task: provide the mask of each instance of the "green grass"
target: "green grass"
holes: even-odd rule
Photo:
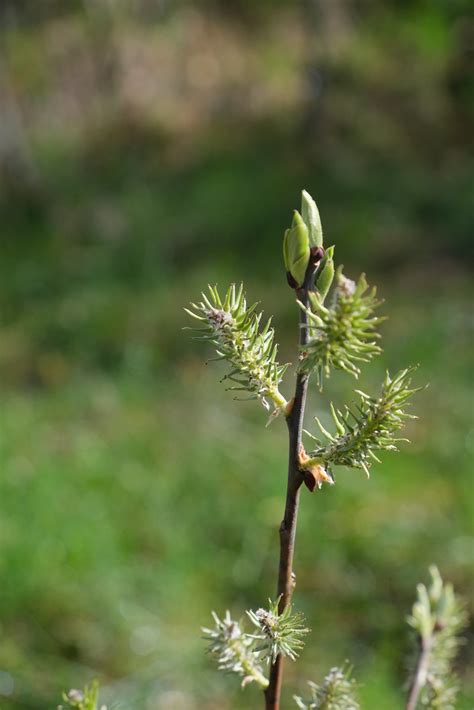
[[[265,416],[256,403],[235,403],[218,383],[219,366],[203,366],[204,356],[178,329],[185,321],[176,308],[176,337],[182,354],[167,370],[124,367],[114,375],[77,369],[47,387],[6,389],[2,405],[0,558],[2,585],[0,612],[4,642],[0,650],[0,669],[15,678],[13,695],[2,700],[3,709],[51,707],[61,690],[99,677],[105,701],[112,698],[138,710],[167,698],[178,707],[258,708],[260,699],[256,690],[239,691],[233,678],[220,677],[205,654],[199,627],[208,623],[211,609],[222,613],[228,606],[238,617],[246,607],[262,604],[275,588],[277,531],[285,482],[286,438],[281,420],[264,429]],[[472,446],[469,396],[465,388],[468,362],[464,324],[468,300],[462,288],[450,300],[395,297],[390,300],[384,363],[396,366],[420,360],[419,382],[431,381],[414,405],[420,418],[408,432],[414,443],[397,455],[386,455],[369,482],[361,472],[340,470],[336,486],[303,497],[296,560],[297,581],[296,606],[304,612],[313,631],[299,664],[288,664],[286,700],[310,678],[320,678],[332,664],[352,659],[366,707],[400,708],[407,629],[403,620],[413,600],[416,581],[425,578],[431,562],[467,596],[472,571],[472,479],[468,478]],[[322,397],[313,391],[309,411],[320,412],[327,397],[347,397],[352,383],[342,375],[332,381]],[[269,310],[291,294],[283,288],[266,291]],[[369,390],[383,370],[380,363],[363,382]],[[456,370],[445,371],[449,361],[456,361]],[[291,334],[283,330],[285,350]]]
[[[94,25],[94,15],[73,9],[57,21],[53,2],[39,30],[13,13],[5,37],[7,78],[25,119],[25,147],[39,181],[24,184],[7,163],[0,176],[1,239],[0,244],[0,710],[40,710],[57,707],[62,690],[100,679],[103,702],[129,710],[244,710],[261,707],[260,693],[218,673],[205,652],[200,627],[209,624],[211,610],[239,615],[275,594],[278,526],[282,513],[286,471],[286,437],[282,420],[265,429],[266,415],[255,402],[235,403],[219,382],[220,366],[202,364],[209,353],[180,330],[188,322],[181,308],[209,283],[247,282],[249,296],[274,318],[283,361],[294,358],[295,310],[281,264],[281,237],[303,186],[318,198],[327,244],[336,243],[336,259],[353,278],[363,269],[385,299],[384,354],[363,372],[359,387],[369,392],[378,386],[386,366],[393,370],[420,362],[417,382],[431,385],[414,400],[413,411],[419,415],[400,454],[385,455],[369,481],[360,471],[337,471],[337,485],[302,497],[296,556],[296,608],[304,612],[313,631],[298,664],[287,663],[284,708],[291,707],[292,692],[303,693],[306,679],[322,680],[330,666],[351,660],[366,710],[402,708],[408,635],[405,617],[432,562],[468,601],[473,581],[473,543],[472,288],[468,286],[473,166],[468,147],[473,92],[464,51],[468,3],[430,3],[420,0],[404,10],[393,3],[371,3],[346,20],[312,25],[302,16],[308,46],[297,66],[270,31],[274,19],[288,36],[288,16],[235,25],[246,41],[235,45],[223,34],[216,46],[254,55],[256,74],[248,77],[250,96],[269,93],[264,77],[283,76],[290,96],[304,86],[305,102],[260,115],[217,110],[201,133],[177,136],[172,116],[152,120],[118,94],[110,104],[101,82],[84,102],[79,115],[60,130],[47,114],[72,93],[75,70],[82,52],[100,68],[109,66],[128,32],[136,38],[135,10],[117,23],[119,46]],[[321,396],[312,388],[308,410],[324,418],[328,401],[345,402],[356,382],[334,375]],[[459,661],[464,686],[459,710],[473,708],[472,642]],[[169,28],[152,14],[139,38],[147,54]],[[245,92],[231,80],[226,89],[234,102],[245,104]],[[178,11],[175,27],[196,23],[197,14]],[[160,66],[148,66],[151,81],[159,86]],[[71,43],[62,63],[56,52]],[[291,395],[291,373],[283,393]]]

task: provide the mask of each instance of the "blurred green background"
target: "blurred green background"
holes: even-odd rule
[[[275,594],[278,525],[282,513],[286,471],[286,437],[281,420],[265,430],[265,415],[255,402],[237,403],[218,381],[223,369],[202,363],[211,354],[180,330],[188,324],[182,307],[209,283],[245,282],[249,296],[274,315],[283,360],[295,358],[296,310],[281,264],[281,239],[304,186],[319,203],[326,240],[353,278],[363,269],[385,299],[384,355],[363,373],[359,387],[374,389],[385,370],[419,362],[418,383],[431,383],[413,405],[420,418],[409,427],[412,444],[374,468],[370,482],[359,471],[340,470],[336,486],[303,496],[296,553],[297,607],[305,613],[313,632],[298,663],[287,665],[283,708],[292,707],[291,695],[347,658],[354,663],[364,709],[403,708],[403,685],[409,644],[405,617],[432,562],[468,601],[473,582],[473,478],[474,427],[471,384],[472,290],[469,279],[474,171],[472,129],[474,114],[474,16],[468,0],[343,0],[283,1],[86,0],[37,2],[6,0],[0,6],[0,329],[1,422],[0,443],[0,707],[4,710],[55,708],[62,689],[100,678],[104,700],[116,707],[140,710],[259,708],[260,693],[216,672],[205,652],[199,627],[209,624],[211,610],[239,615]],[[355,385],[346,375],[333,375],[322,397],[313,387],[308,412],[324,416],[328,401],[347,401]],[[464,685],[459,708],[474,707],[473,645],[467,643],[458,664]],[[294,381],[291,373],[284,390],[288,397]]]

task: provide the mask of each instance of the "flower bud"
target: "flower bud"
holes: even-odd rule
[[[310,258],[310,251],[308,229],[299,213],[295,211],[291,228],[285,232],[283,246],[283,255],[286,270],[295,282],[295,287],[300,287],[304,282],[306,272]]]
[[[308,229],[310,247],[322,247],[323,243],[323,235],[321,221],[318,209],[316,203],[307,191],[303,189],[302,194],[301,212],[302,218]]]
[[[333,262],[334,246],[332,246],[327,249],[318,269],[316,276],[316,287],[319,293],[321,299],[323,302],[333,282],[335,273],[334,260]]]

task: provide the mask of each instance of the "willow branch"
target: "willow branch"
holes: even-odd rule
[[[300,489],[304,479],[299,467],[299,455],[301,446],[303,422],[309,374],[299,372],[297,376],[294,398],[286,418],[289,435],[289,456],[286,500],[284,516],[279,528],[280,548],[277,594],[280,598],[279,607],[280,615],[290,603],[295,584],[295,576],[293,572],[293,563]],[[266,710],[279,710],[283,668],[283,657],[279,654],[271,668],[268,688],[264,691],[265,697]],[[305,345],[308,337],[307,320],[307,312],[300,308],[300,332],[299,341],[301,346]],[[309,299],[309,292],[308,283],[314,275],[313,271],[306,280],[302,288],[298,289],[297,296],[304,305],[308,307]]]

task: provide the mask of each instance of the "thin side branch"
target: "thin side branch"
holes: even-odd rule
[[[437,568],[433,565],[430,569],[432,581],[429,587],[419,583],[417,590],[417,599],[408,620],[409,625],[415,630],[418,638],[417,658],[407,699],[406,710],[415,710],[418,706],[453,710],[456,706],[456,696],[458,689],[458,681],[452,666],[462,640],[458,633],[465,627],[467,620],[465,611],[454,593],[452,585],[444,583]]]
[[[416,710],[419,696],[422,689],[425,685],[429,668],[430,654],[431,643],[429,639],[426,643],[423,643],[423,647],[419,657],[412,684],[410,688],[409,694],[406,707],[406,710]]]

